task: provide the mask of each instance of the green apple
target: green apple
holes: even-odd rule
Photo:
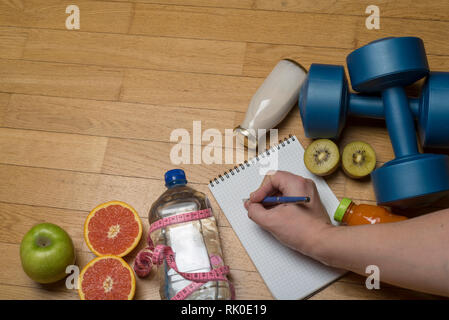
[[[22,266],[26,274],[35,281],[41,283],[51,283],[60,280],[66,276],[66,267],[75,263],[75,255],[73,242],[67,232],[55,224],[47,223],[41,223],[33,227],[27,232],[22,240],[20,248],[20,253]]]

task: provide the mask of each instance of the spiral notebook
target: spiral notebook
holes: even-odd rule
[[[241,164],[210,181],[209,188],[253,262],[275,299],[304,299],[343,275],[345,271],[330,268],[279,243],[272,235],[261,228],[248,218],[246,210],[243,205],[242,199],[249,198],[249,194],[260,186],[264,176],[268,170],[283,170],[315,180],[322,201],[329,215],[333,214],[339,203],[336,197],[327,184],[323,179],[312,174],[306,169],[303,160],[304,149],[294,135],[254,158]]]

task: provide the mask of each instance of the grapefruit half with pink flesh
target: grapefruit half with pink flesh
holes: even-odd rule
[[[78,291],[81,300],[132,300],[135,292],[135,277],[131,268],[122,258],[110,255],[97,257],[86,265],[81,272],[79,279],[79,286]]]
[[[109,255],[114,255],[119,257],[123,257],[132,251],[139,243],[142,233],[142,225],[141,220],[134,208],[124,202],[118,201],[109,201],[98,206],[91,211],[86,219],[84,226],[84,236],[86,243],[90,250],[98,256]]]

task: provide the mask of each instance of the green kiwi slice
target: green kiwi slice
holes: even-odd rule
[[[342,155],[342,166],[345,173],[350,177],[355,179],[359,179],[365,177],[371,173],[374,169],[376,165],[376,157],[374,149],[367,143],[360,141],[356,141],[348,144],[344,147]]]
[[[340,155],[339,150],[337,146],[333,141],[326,139],[319,139],[311,143],[306,149],[304,155],[304,161],[305,165],[310,172],[316,175],[321,176],[326,176],[331,174],[338,168],[340,161]]]

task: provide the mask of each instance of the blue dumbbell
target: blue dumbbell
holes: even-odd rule
[[[448,155],[428,154],[419,154],[413,117],[407,96],[403,87],[411,84],[429,74],[427,59],[423,41],[415,37],[402,37],[381,39],[370,43],[354,51],[347,56],[347,64],[353,89],[358,92],[381,92],[382,96],[384,115],[387,127],[396,158],[371,173],[375,193],[378,204],[404,208],[428,205],[449,193],[449,159]]]
[[[306,80],[301,88],[299,103],[300,112],[306,136],[310,138],[328,138],[335,139],[339,137],[344,126],[348,115],[355,117],[384,118],[383,100],[377,96],[370,96],[359,94],[349,94],[348,85],[343,66],[334,65],[312,64]],[[425,82],[420,98],[409,98],[409,104],[413,114],[417,121],[421,143],[424,147],[441,148],[449,148],[449,110],[448,106],[449,96],[449,73],[443,72],[431,72]]]

